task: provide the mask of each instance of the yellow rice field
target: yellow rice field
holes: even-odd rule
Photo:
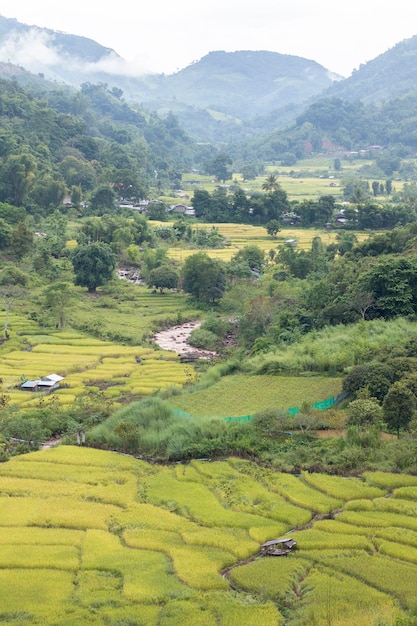
[[[194,373],[190,366],[180,363],[179,357],[173,352],[158,350],[149,347],[125,346],[107,341],[102,341],[77,332],[53,332],[41,334],[34,333],[30,324],[18,316],[12,316],[10,323],[17,338],[12,344],[4,343],[0,348],[0,366],[1,392],[6,394],[11,405],[17,404],[23,408],[37,405],[45,395],[21,390],[20,385],[25,380],[35,380],[54,372],[65,377],[60,389],[47,396],[48,403],[56,397],[63,406],[73,403],[76,398],[87,390],[103,391],[105,397],[116,402],[125,397],[142,397],[170,387],[181,387],[187,382],[193,379]]]
[[[397,619],[405,619],[415,604],[415,582],[417,575],[417,533],[413,492],[397,496],[395,486],[403,483],[400,476],[369,472],[363,477],[349,480],[315,475],[290,476],[237,459],[215,462],[193,461],[190,465],[167,467],[151,465],[128,456],[80,447],[62,446],[17,457],[0,465],[0,623],[55,626],[79,623],[116,626],[120,624],[228,626],[275,626],[291,616],[291,623],[340,626],[394,624]],[[260,557],[260,543],[279,537],[292,537],[298,544],[288,558]]]

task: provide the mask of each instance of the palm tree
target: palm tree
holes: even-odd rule
[[[262,190],[269,192],[278,191],[281,187],[278,181],[278,176],[274,174],[269,174],[271,175],[268,175],[265,181],[262,186]]]

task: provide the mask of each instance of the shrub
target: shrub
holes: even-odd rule
[[[214,333],[208,330],[204,330],[203,328],[198,328],[193,330],[189,338],[189,344],[195,347],[213,351],[216,351],[218,347],[218,343],[219,339]]]
[[[201,329],[211,332],[219,337],[224,336],[227,332],[231,330],[233,326],[231,322],[222,318],[218,317],[214,315],[209,315],[206,319],[202,325]]]
[[[358,399],[351,402],[347,409],[348,418],[346,424],[349,426],[359,426],[363,427],[368,426],[373,426],[380,427],[382,422],[383,413],[382,408],[376,400],[372,398],[367,399]]]
[[[373,362],[365,365],[360,365],[353,368],[345,377],[343,381],[343,390],[356,395],[359,390],[367,388],[370,395],[382,401],[392,383],[393,383],[395,375],[392,369],[389,365],[378,362]]]

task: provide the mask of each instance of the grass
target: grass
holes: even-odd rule
[[[351,500],[357,498],[368,498],[366,499],[376,498],[386,493],[380,488],[371,486],[357,478],[350,478],[332,477],[322,474],[312,474],[304,473],[303,478],[308,484],[330,496],[343,500]]]
[[[417,574],[417,537],[415,491],[407,492],[407,498],[387,497],[393,488],[410,489],[399,476],[370,472],[361,478],[353,479],[314,475],[291,476],[236,458],[214,463],[195,461],[185,466],[156,466],[122,455],[87,448],[63,446],[21,456],[0,465],[0,622],[51,626],[78,623],[104,626],[133,623],[149,626],[190,624],[244,626],[274,626],[290,619],[295,623],[342,626],[352,626],[366,619],[366,624],[393,623],[415,606],[415,582]],[[298,549],[285,559],[258,558],[259,543],[286,535],[295,538]]]
[[[378,319],[349,326],[340,325],[326,328],[317,332],[309,333],[299,342],[269,353],[256,355],[245,361],[245,368],[254,373],[286,373],[291,374],[304,372],[313,373],[342,373],[348,368],[374,360],[383,359],[387,353],[393,352],[401,345],[417,334],[417,324],[404,318],[398,318],[387,322]]]

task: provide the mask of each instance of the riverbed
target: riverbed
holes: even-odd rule
[[[154,334],[152,338],[155,343],[162,349],[173,351],[183,357],[189,356],[195,358],[210,359],[216,357],[216,352],[197,348],[189,344],[188,340],[193,330],[198,328],[202,325],[200,321],[192,321],[163,330]]]

